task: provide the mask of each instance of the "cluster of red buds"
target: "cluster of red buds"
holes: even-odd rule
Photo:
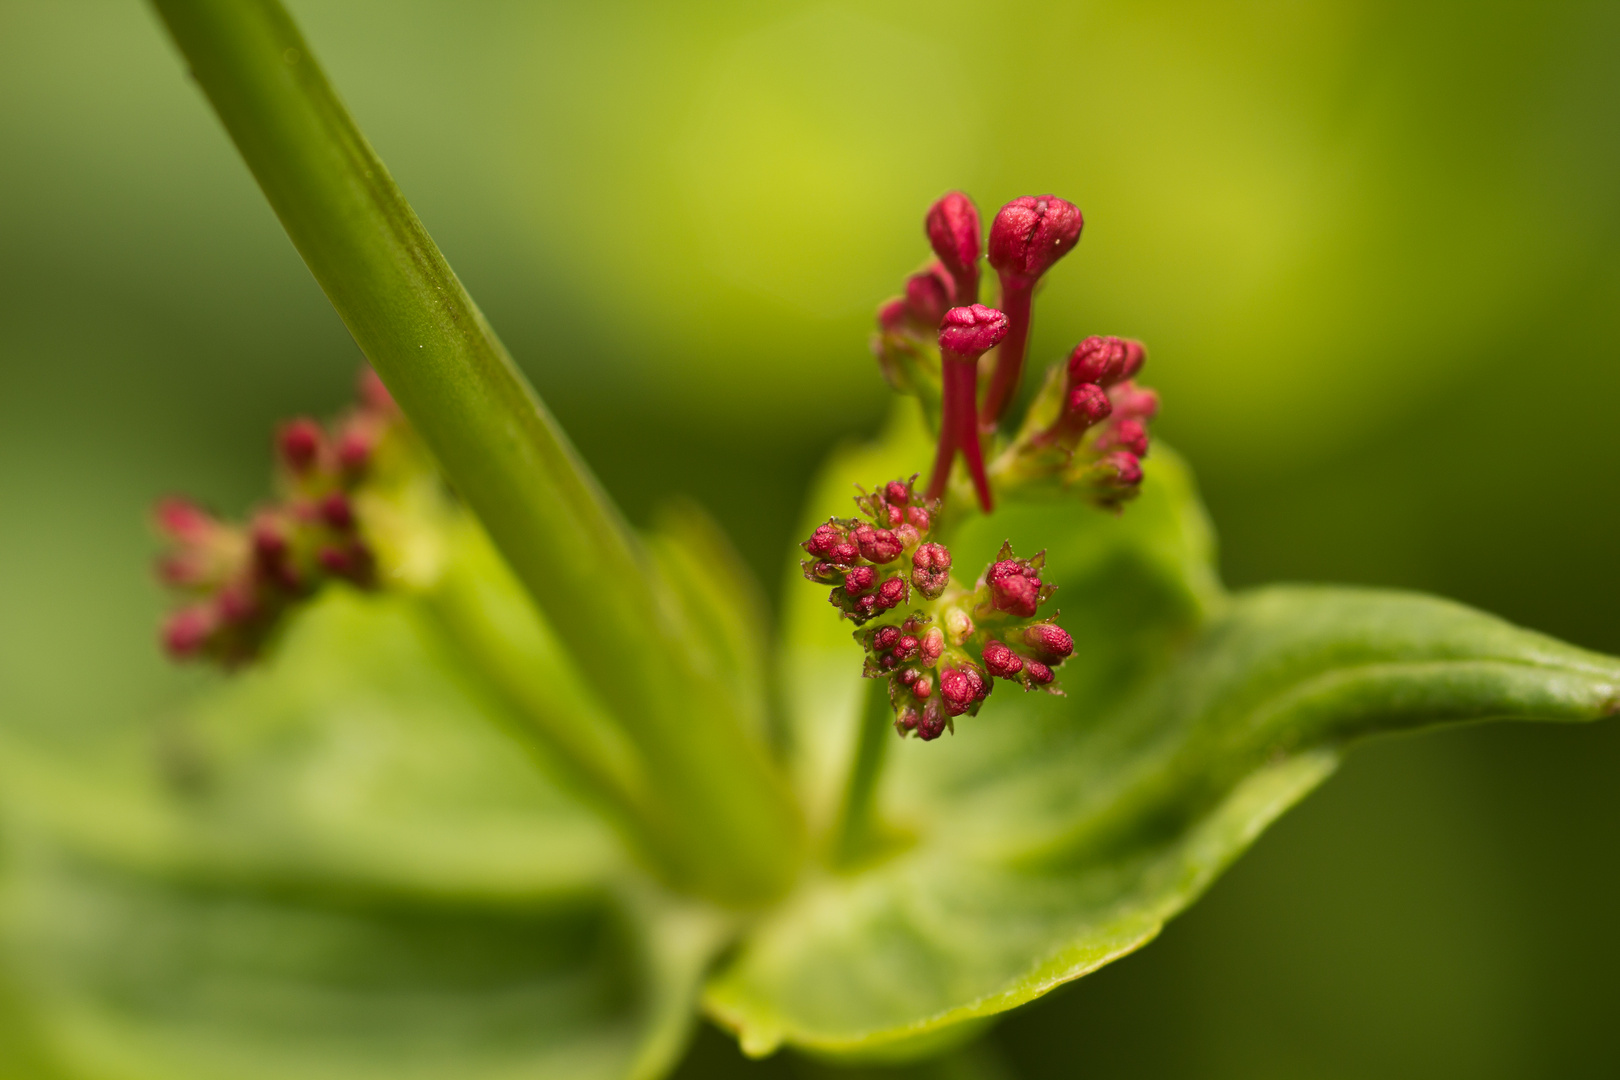
[[[868,520],[832,518],[818,527],[803,546],[811,557],[800,564],[807,580],[833,586],[829,601],[858,625],[909,602],[913,588],[925,598],[938,597],[949,580],[949,553],[940,545],[927,541],[939,503],[919,496],[914,489],[915,476],[909,481],[894,480],[872,494],[863,493],[855,502]]]
[[[994,438],[1022,377],[1028,347],[1035,287],[1046,273],[1078,243],[1084,220],[1075,205],[1051,195],[1016,198],[998,210],[983,248],[978,210],[966,195],[952,191],[929,208],[924,227],[936,258],[907,280],[904,294],[880,307],[873,347],[885,376],[897,390],[918,395],[940,435],[927,495],[936,499],[946,495],[953,463],[960,455],[982,511],[993,509],[992,477],[1008,483],[1054,475],[1088,493],[1097,504],[1113,508],[1136,491],[1147,446],[1146,424],[1157,409],[1157,397],[1131,382],[1146,356],[1141,344],[1116,338],[1088,338],[1077,347],[1060,376],[1063,397],[1048,425],[1032,429],[1027,422],[1003,469],[986,465],[984,440]],[[999,292],[996,309],[979,304],[981,250],[998,276]]]
[[[1101,506],[1115,508],[1138,492],[1142,476],[1141,460],[1149,449],[1148,423],[1158,413],[1158,394],[1135,383],[1134,378],[1146,361],[1146,350],[1140,342],[1108,336],[1092,336],[1078,344],[1062,367],[1054,368],[1019,437],[1009,450],[1009,471],[1027,477],[1044,473],[1060,475],[1066,485],[1080,489]]]
[[[830,519],[802,544],[811,557],[801,563],[806,579],[832,587],[830,601],[859,626],[878,623],[855,634],[866,651],[865,676],[886,679],[899,733],[930,741],[954,726],[955,716],[976,714],[998,677],[1018,682],[1027,689],[1055,690],[1053,669],[1073,651],[1069,636],[1050,619],[1037,619],[1038,610],[1055,589],[1041,580],[1044,556],[1018,560],[1007,545],[970,590],[951,581],[951,551],[930,536],[940,504],[916,492],[912,481],[893,481],[855,500],[865,519]]]
[[[381,441],[403,421],[394,402],[374,373],[367,369],[361,373],[358,404],[328,427],[306,417],[283,423],[276,436],[278,499],[255,510],[245,524],[224,522],[186,499],[172,497],[161,500],[154,510],[155,525],[169,546],[156,563],[159,579],[188,602],[168,616],[161,631],[164,647],[175,659],[208,658],[231,667],[258,655],[286,610],[334,579],[369,588],[375,581],[375,559],[361,532],[353,496],[371,471]]]

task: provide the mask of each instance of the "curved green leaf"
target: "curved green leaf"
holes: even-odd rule
[[[202,1077],[657,1077],[683,1046],[703,970],[729,928],[713,913],[670,899],[630,866],[609,827],[546,778],[498,695],[467,669],[424,599],[332,591],[302,615],[269,665],[225,683],[152,738],[141,728],[99,758],[63,760],[9,742],[3,757],[6,863],[0,881],[0,944],[8,977],[27,989],[9,1026],[30,1033],[30,1053],[70,1076],[114,1080]]]
[[[1005,1011],[1139,947],[1200,893],[1270,822],[1332,772],[1344,747],[1360,737],[1436,723],[1502,718],[1586,721],[1620,710],[1620,664],[1442,600],[1371,590],[1276,588],[1225,598],[1214,583],[1208,534],[1188,477],[1174,457],[1156,451],[1141,499],[1118,518],[1064,505],[1020,506],[968,523],[952,548],[966,574],[1008,537],[1018,550],[1049,549],[1048,574],[1078,652],[1061,673],[1067,698],[1023,694],[1003,683],[977,718],[959,720],[954,739],[893,743],[878,805],[884,821],[914,836],[910,849],[857,873],[823,874],[756,930],[733,961],[710,981],[705,1004],[755,1054],[787,1042],[822,1053],[901,1056],[926,1051],[959,1024]],[[824,806],[835,796],[833,761],[854,738],[860,656],[816,590],[789,592],[787,668],[797,679],[801,706],[793,717],[801,785]],[[915,444],[915,435],[897,426],[884,447],[841,456],[819,490],[882,480]],[[819,493],[815,517],[843,509]]]

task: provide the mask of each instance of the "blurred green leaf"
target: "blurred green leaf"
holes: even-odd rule
[[[628,866],[608,828],[554,785],[510,730],[515,722],[446,641],[423,600],[335,591],[303,614],[270,664],[227,683],[156,734],[139,728],[97,760],[56,761],[21,744],[5,746],[8,847],[0,911],[7,970],[28,989],[21,1022],[71,1075],[101,1077],[657,1076],[683,1046],[701,973],[725,928],[722,920],[662,896]]]
[[[1066,504],[1018,507],[968,524],[955,547],[965,575],[987,560],[1005,536],[1021,551],[1044,545],[1077,655],[1061,672],[1067,698],[1021,694],[1004,683],[979,717],[960,721],[955,739],[894,746],[880,812],[917,837],[911,849],[861,873],[825,876],[804,889],[753,933],[738,957],[710,982],[706,1005],[755,1054],[787,1042],[821,1052],[900,1056],[934,1049],[954,1026],[1003,1012],[1142,946],[1200,893],[1274,819],[1332,772],[1344,747],[1359,737],[1431,724],[1500,718],[1588,721],[1620,710],[1620,662],[1573,648],[1452,603],[1412,594],[1320,588],[1271,588],[1224,598],[1213,583],[1207,530],[1188,475],[1174,456],[1156,450],[1141,501],[1116,518]],[[860,655],[815,589],[790,594],[788,661],[799,677],[794,733],[809,762],[837,759],[822,748],[852,741]],[[881,483],[916,444],[916,430],[897,422],[885,446],[840,455],[817,492],[816,511],[837,510],[830,490],[856,482]],[[825,778],[813,767],[799,774],[812,793]]]

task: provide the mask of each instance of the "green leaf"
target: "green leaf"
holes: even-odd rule
[[[629,864],[605,823],[554,784],[516,733],[519,723],[449,642],[425,599],[331,591],[301,616],[269,665],[226,682],[157,734],[137,728],[97,758],[62,760],[22,743],[7,744],[3,768],[7,857],[0,883],[0,947],[26,1014],[7,1025],[30,1033],[29,1052],[74,1077],[182,1080],[188,1077],[657,1077],[684,1045],[703,969],[729,929],[723,918],[665,895]]]
[[[927,1052],[960,1031],[1138,948],[1191,901],[1281,813],[1332,773],[1344,749],[1358,738],[1431,724],[1489,719],[1589,720],[1620,710],[1620,664],[1445,601],[1402,593],[1322,588],[1272,588],[1226,598],[1215,585],[1208,532],[1188,475],[1174,456],[1156,448],[1141,499],[1118,517],[1060,504],[1015,506],[965,525],[952,548],[966,576],[1009,537],[1019,551],[1048,548],[1047,574],[1078,652],[1060,672],[1067,697],[1027,694],[1002,683],[977,718],[959,720],[954,738],[893,743],[877,806],[883,821],[914,836],[912,845],[878,865],[820,876],[760,925],[707,989],[707,1009],[738,1032],[746,1051],[764,1054],[784,1041],[824,1054],[901,1057]],[[853,742],[857,719],[859,653],[814,588],[789,591],[785,666],[795,681],[797,776],[823,825],[838,792],[835,762]],[[831,495],[855,482],[878,483],[902,471],[897,462],[921,460],[917,428],[901,422],[879,447],[841,454],[818,489],[810,520],[846,510]]]

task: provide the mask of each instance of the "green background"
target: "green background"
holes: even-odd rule
[[[1620,198],[1620,8],[1612,4],[799,4],[539,3],[292,0],[317,54],[446,254],[607,485],[639,521],[664,493],[691,493],[717,513],[774,592],[804,483],[831,441],[875,428],[888,397],[865,348],[873,308],[925,254],[921,212],[945,188],[964,187],[988,211],[1014,195],[1052,190],[1080,204],[1089,225],[1039,301],[1032,355],[1044,364],[1089,331],[1143,337],[1166,404],[1160,431],[1198,467],[1233,586],[1284,579],[1362,582],[1438,591],[1592,648],[1620,653]],[[165,669],[152,645],[161,599],[146,577],[145,507],[157,493],[186,489],[237,512],[263,492],[274,418],[341,405],[360,359],[147,12],[133,0],[0,0],[0,720],[35,737],[72,742],[169,707],[198,677]],[[1620,1068],[1612,1027],[1620,953],[1620,727],[1485,729],[1374,745],[1279,826],[1156,945],[1008,1019],[993,1038],[1016,1076],[1613,1076]],[[718,1075],[733,1054],[706,1033],[685,1074]]]

